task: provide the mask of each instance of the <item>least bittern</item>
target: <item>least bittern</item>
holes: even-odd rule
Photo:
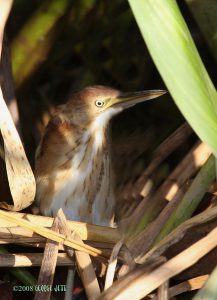
[[[130,93],[123,93],[119,91],[108,87],[100,86],[92,86],[72,95],[67,103],[59,107],[48,124],[45,133],[37,150],[35,171],[37,186],[37,190],[36,197],[42,213],[51,216],[55,215],[59,208],[62,208],[65,214],[68,219],[86,222],[101,225],[114,226],[114,207],[115,201],[114,180],[112,168],[110,145],[109,122],[112,117],[123,110],[141,102],[161,96],[166,91],[158,90],[153,90]]]

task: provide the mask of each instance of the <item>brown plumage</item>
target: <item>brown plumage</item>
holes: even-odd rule
[[[124,109],[140,102],[157,97],[165,93],[164,91],[146,91],[129,94],[123,94],[119,91],[111,88],[100,86],[94,86],[86,88],[79,92],[72,95],[67,103],[59,107],[51,119],[47,127],[36,154],[36,164],[35,171],[37,187],[36,198],[42,213],[46,215],[55,215],[58,209],[62,208],[67,218],[95,224],[113,226],[115,197],[110,150],[109,120],[115,115]]]

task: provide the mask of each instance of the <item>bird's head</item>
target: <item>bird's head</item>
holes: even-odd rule
[[[115,115],[125,109],[135,105],[135,104],[159,97],[167,92],[163,90],[150,90],[138,92],[127,93],[123,93],[120,91],[109,87],[101,86],[92,86],[85,88],[79,92],[72,95],[67,105],[67,111],[72,113],[74,118],[78,118],[77,123],[95,121],[93,120],[100,119],[105,124]]]

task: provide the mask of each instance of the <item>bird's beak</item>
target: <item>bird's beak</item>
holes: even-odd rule
[[[164,90],[147,90],[149,91],[144,91],[128,93],[122,93],[118,96],[109,100],[109,106],[114,106],[118,107],[127,108],[133,106],[138,103],[156,98],[166,93],[166,91]]]

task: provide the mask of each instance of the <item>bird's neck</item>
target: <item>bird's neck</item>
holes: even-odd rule
[[[97,119],[97,120],[84,128],[80,128],[80,135],[78,145],[73,154],[71,161],[71,170],[68,174],[69,177],[67,185],[64,185],[64,190],[61,191],[58,197],[58,204],[60,199],[69,199],[65,202],[67,203],[65,210],[66,215],[70,218],[75,218],[74,212],[78,211],[80,216],[80,220],[91,223],[106,225],[113,225],[113,204],[114,200],[113,193],[112,175],[110,155],[108,139],[108,133],[109,129],[108,122],[103,124],[102,120]]]
[[[101,150],[106,152],[109,145],[109,137],[108,139],[109,131],[109,126],[110,114],[105,114],[101,115],[100,115],[95,118],[90,122],[88,126],[85,126],[85,128],[81,128],[82,132],[81,144],[85,147],[89,144],[90,147],[91,145],[94,149],[92,150],[99,151]]]

